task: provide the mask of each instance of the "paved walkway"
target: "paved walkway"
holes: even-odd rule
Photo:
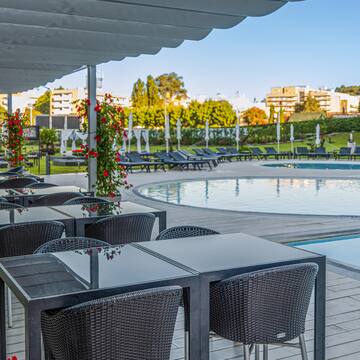
[[[131,191],[126,191],[124,195],[124,199],[167,210],[168,214],[168,226],[180,224],[196,224],[210,227],[222,232],[232,233],[239,231],[261,236],[279,242],[303,238],[320,236],[333,233],[346,233],[360,231],[360,219],[350,217],[346,218],[306,216],[267,215],[242,213],[181,207],[155,202],[138,196]],[[360,360],[360,274],[337,268],[329,265],[327,275],[327,359]],[[129,181],[136,186],[146,183],[189,178],[211,178],[224,176],[231,177],[242,175],[251,176],[284,176],[313,177],[319,175],[326,178],[337,177],[359,177],[360,172],[352,171],[323,171],[267,168],[259,166],[259,162],[241,163],[223,164],[213,171],[183,171],[159,172],[155,174],[130,174]],[[242,346],[216,337],[211,337],[211,360],[242,359]],[[9,350],[20,355],[19,360],[23,359],[23,311],[20,305],[14,302],[15,321],[14,328],[10,330],[8,339]],[[183,359],[183,330],[182,311],[180,310],[173,342],[172,359]],[[68,184],[82,186],[86,186],[86,179],[82,174],[76,175],[63,175],[51,176],[47,181],[64,185]],[[291,359],[300,359],[299,350],[292,348],[271,347],[270,360]],[[313,311],[311,307],[308,318],[306,334],[307,344],[311,360],[312,356],[313,323],[312,319]]]

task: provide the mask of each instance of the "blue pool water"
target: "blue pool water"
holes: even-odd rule
[[[180,181],[146,185],[138,190],[143,196],[173,204],[215,209],[250,212],[315,215],[347,215],[360,216],[360,180],[343,179],[303,178],[233,178],[229,179],[216,179],[189,181]]]
[[[360,234],[356,234],[358,235],[353,235],[340,237],[336,237],[323,240],[312,241],[304,243],[292,244],[290,245],[306,250],[318,253],[326,256],[330,259],[334,260],[341,263],[360,268]]]
[[[278,163],[264,164],[263,166],[269,167],[282,168],[308,169],[325,170],[360,170],[360,163],[326,163],[306,162],[296,162],[292,163]]]

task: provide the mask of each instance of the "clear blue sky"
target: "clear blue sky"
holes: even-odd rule
[[[174,71],[183,76],[187,88],[192,96],[200,95],[215,96],[218,92],[231,97],[237,91],[250,97],[263,98],[271,86],[284,85],[310,85],[315,87],[324,86],[333,87],[343,84],[360,84],[359,61],[360,57],[359,36],[359,28],[360,0],[306,0],[301,2],[289,3],[278,11],[266,17],[249,18],[235,28],[227,30],[215,30],[205,39],[199,42],[187,41],[177,49],[164,49],[156,56],[142,56],[138,58],[130,58],[120,62],[113,62],[99,66],[104,74],[104,89],[118,95],[130,95],[132,85],[139,77],[144,79],[149,74],[157,75],[166,72]],[[81,72],[64,78],[51,85],[70,87],[75,86],[85,86],[85,73]]]

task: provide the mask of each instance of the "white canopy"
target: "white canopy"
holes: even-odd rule
[[[20,0],[0,0],[0,93],[11,93],[27,90],[47,83],[79,69],[86,65],[94,65],[112,60],[119,60],[144,54],[155,54],[163,47],[177,47],[185,40],[200,40],[209,34],[213,28],[229,28],[235,26],[249,16],[261,16],[266,15],[278,9],[288,2],[297,0],[135,0],[35,0],[28,1]]]

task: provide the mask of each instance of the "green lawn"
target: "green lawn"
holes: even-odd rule
[[[347,143],[349,135],[348,133],[340,133],[336,134],[330,135],[325,136],[325,146],[327,151],[331,152],[340,148],[340,147],[347,146]],[[84,166],[55,166],[51,165],[51,174],[60,174],[73,173],[84,172],[87,168]],[[280,151],[287,151],[291,149],[291,146],[290,142],[280,143]],[[45,157],[43,157],[40,163],[40,175],[45,175]],[[165,150],[165,146],[151,146],[151,150],[152,152]],[[261,144],[262,145],[251,144],[251,146],[258,146],[263,149],[266,146],[271,146],[277,148],[277,143],[265,144],[267,145]],[[28,170],[33,174],[39,175],[38,165],[34,166]],[[360,133],[354,133],[354,140],[360,147]],[[293,146],[308,146],[307,142],[296,141]],[[191,152],[192,146],[182,146],[182,148],[187,150]],[[37,149],[32,147],[28,147],[27,150],[28,152],[32,150],[36,151]],[[136,151],[137,149],[135,145],[132,145],[131,150]],[[216,146],[210,146],[211,149],[216,150]]]

